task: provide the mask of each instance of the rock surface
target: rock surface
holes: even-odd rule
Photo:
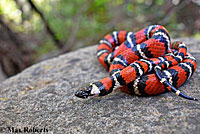
[[[21,129],[23,132],[26,127],[33,131],[33,126],[36,129],[46,129],[42,132],[51,133],[95,133],[99,134],[106,133],[176,133],[185,133],[200,134],[200,103],[186,100],[179,97],[171,93],[168,93],[157,96],[143,97],[132,96],[117,90],[105,97],[93,98],[84,100],[76,98],[74,94],[77,89],[82,86],[108,76],[107,71],[98,62],[96,58],[96,46],[92,46],[68,53],[52,59],[41,62],[30,67],[17,75],[10,78],[0,83],[0,133],[9,133],[9,127],[13,127],[15,131]],[[189,81],[180,88],[186,94],[193,97],[200,98],[200,66],[197,64],[197,70]],[[198,64],[200,61],[200,40],[189,38],[182,38],[181,40],[187,43],[189,50],[197,60]]]

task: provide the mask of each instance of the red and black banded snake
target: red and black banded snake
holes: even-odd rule
[[[196,69],[196,60],[191,54],[187,53],[187,47],[182,41],[171,43],[170,37],[168,32],[163,26],[159,25],[151,25],[135,33],[131,32],[123,31],[115,31],[110,34],[107,34],[99,43],[97,50],[97,56],[99,61],[103,66],[109,70],[110,76],[93,83],[81,88],[76,91],[75,95],[80,98],[87,98],[90,96],[103,96],[111,93],[114,89],[119,88],[123,91],[127,92],[131,94],[140,95],[144,96],[155,95],[163,93],[167,91],[171,91],[177,95],[187,99],[197,101],[197,99],[190,97],[186,95],[181,92],[177,88],[184,84],[192,75]]]

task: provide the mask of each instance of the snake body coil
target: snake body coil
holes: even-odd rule
[[[179,90],[175,89],[179,87],[184,83],[190,78],[196,69],[196,60],[191,54],[187,53],[186,45],[182,42],[177,42],[171,43],[169,34],[167,30],[162,26],[158,25],[152,25],[135,33],[131,32],[123,31],[115,31],[110,34],[106,35],[99,43],[97,50],[97,56],[99,61],[105,68],[109,69],[110,76],[93,83],[91,83],[87,86],[81,88],[74,94],[78,97],[82,98],[86,98],[90,96],[103,96],[111,93],[114,89],[119,88],[123,91],[133,94],[146,96],[151,95],[155,95],[163,93],[167,91],[171,91],[184,98],[197,101],[197,99],[188,96],[182,93]]]

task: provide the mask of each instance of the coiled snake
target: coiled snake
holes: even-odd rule
[[[99,43],[97,50],[97,56],[99,61],[105,68],[109,69],[110,76],[93,83],[81,88],[76,91],[75,95],[80,98],[86,98],[90,96],[103,96],[111,93],[114,89],[119,88],[123,91],[127,92],[131,94],[146,96],[151,95],[155,95],[170,91],[184,98],[197,101],[197,99],[188,96],[182,93],[181,94],[180,90],[175,89],[179,87],[184,83],[190,78],[196,69],[196,60],[191,54],[187,53],[186,45],[182,42],[177,42],[171,43],[169,34],[167,30],[162,26],[158,25],[151,25],[135,33],[131,32],[123,31],[115,31],[110,34],[107,34]]]

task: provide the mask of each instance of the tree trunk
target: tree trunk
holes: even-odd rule
[[[10,76],[15,74],[21,71],[30,64],[31,61],[26,61],[23,56],[23,50],[24,44],[22,40],[20,40],[20,37],[15,33],[12,30],[3,20],[1,16],[0,17],[0,61],[1,67],[4,73],[8,76]]]

